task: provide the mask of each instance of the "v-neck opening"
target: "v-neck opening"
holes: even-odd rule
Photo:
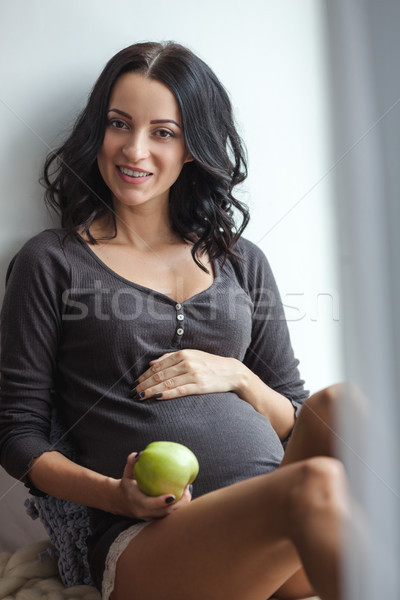
[[[220,274],[219,263],[216,259],[210,261],[210,266],[213,273],[213,282],[206,288],[181,301],[182,300],[177,300],[160,291],[138,283],[126,278],[107,265],[91,248],[89,244],[78,234],[76,234],[77,239],[86,250],[91,257],[93,257],[100,266],[114,277],[135,288],[153,295],[156,295],[166,300],[170,303],[183,305],[193,300],[199,296],[208,292],[218,283]]]

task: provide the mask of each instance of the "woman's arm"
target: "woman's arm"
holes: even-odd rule
[[[245,366],[271,389],[283,397],[290,400],[296,415],[309,394],[304,388],[304,383],[300,376],[298,368],[299,361],[295,357],[290,338],[289,330],[283,305],[275,278],[268,261],[263,252],[252,243],[246,241],[242,245],[241,250],[246,266],[239,265],[242,272],[243,285],[252,299],[253,305],[253,310],[251,343],[243,360]]]
[[[259,377],[243,364],[237,361],[238,365],[239,379],[239,385],[235,391],[241,398],[250,404],[260,413],[267,417],[270,421],[272,426],[281,440],[285,440],[290,434],[295,424],[295,409],[290,400],[267,385]]]
[[[62,328],[62,305],[60,300],[64,290],[71,287],[69,268],[58,238],[52,231],[43,232],[26,243],[11,263],[7,275],[7,285],[1,315],[0,384],[0,462],[9,474],[29,485],[26,475],[33,459],[50,450],[61,450],[59,446],[50,443],[53,378],[55,372],[58,343]]]
[[[35,488],[53,496],[69,501],[115,513],[118,513],[117,488],[117,480],[94,472],[75,463],[62,454],[56,451],[47,451],[33,461],[28,476]]]
[[[12,262],[8,272],[6,292],[1,314],[0,391],[0,463],[14,477],[24,482],[35,495],[41,492],[63,499],[81,504],[140,519],[157,518],[182,505],[181,501],[171,504],[165,502],[166,497],[150,498],[141,493],[134,478],[135,455],[129,455],[122,479],[110,478],[78,465],[67,458],[63,453],[63,436],[55,443],[50,443],[53,403],[52,392],[57,364],[58,347],[63,327],[63,292],[72,288],[69,264],[59,237],[50,231],[38,235],[27,242]],[[191,498],[187,491],[183,503]]]
[[[33,461],[29,474],[29,479],[37,489],[58,498],[106,511],[118,515],[145,520],[161,518],[190,502],[191,496],[187,487],[180,501],[172,502],[172,495],[164,495],[156,497],[148,497],[140,491],[134,476],[134,467],[137,460],[137,453],[129,454],[123,475],[121,479],[115,479],[98,473],[75,463],[56,450],[44,453]]]

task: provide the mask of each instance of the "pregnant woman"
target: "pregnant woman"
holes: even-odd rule
[[[247,177],[244,150],[234,124],[229,96],[210,68],[189,50],[175,43],[139,43],[122,50],[108,62],[93,89],[86,106],[67,141],[48,157],[45,167],[46,199],[61,215],[61,228],[44,231],[28,241],[11,263],[2,314],[0,449],[2,465],[15,477],[23,480],[34,494],[47,494],[90,507],[92,534],[87,541],[91,575],[106,600],[264,600],[273,594],[283,599],[318,594],[325,600],[339,600],[339,524],[347,518],[346,484],[341,464],[332,456],[330,406],[343,391],[341,385],[326,389],[308,399],[298,372],[277,287],[265,255],[242,235],[249,217],[246,208],[233,195],[234,187]],[[134,481],[138,452],[155,440],[170,440],[186,445],[196,454],[201,467],[192,491],[187,488],[179,502],[172,496],[146,497]],[[55,409],[75,450],[75,462],[49,441],[51,415]]]

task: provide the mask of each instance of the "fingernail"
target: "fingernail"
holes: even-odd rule
[[[165,499],[165,503],[169,504],[175,500],[175,497],[174,496],[170,496]]]
[[[158,393],[154,394],[153,398],[156,399],[158,399],[162,397],[164,395],[161,393]]]
[[[133,388],[137,387],[137,386],[139,383],[139,381],[137,380],[133,382],[132,386]]]
[[[189,491],[192,496],[193,493],[193,486],[191,483],[188,487]]]
[[[137,398],[135,397],[139,394],[138,393],[136,389],[132,390],[131,389],[130,396],[130,397],[135,398]]]
[[[143,399],[145,395],[145,392],[141,392],[137,395],[137,399]]]

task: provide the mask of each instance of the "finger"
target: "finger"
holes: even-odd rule
[[[151,365],[157,362],[159,362],[170,356],[174,354],[176,354],[176,352],[172,352],[170,353],[166,353],[156,359],[149,361],[150,366]]]
[[[165,366],[163,363],[163,368],[158,370],[150,377],[139,385],[137,389],[143,391],[144,391],[156,385],[161,385],[167,381],[176,377],[183,374],[184,372],[178,363],[171,366]]]
[[[158,370],[145,380],[139,380],[132,394],[135,397],[143,392],[147,392],[156,388],[157,388],[157,392],[166,389],[172,389],[174,386],[174,382],[178,376],[187,375],[191,375],[183,366],[183,362],[164,368],[164,364],[162,362],[163,368]],[[196,380],[192,374],[192,381]],[[145,396],[149,397],[148,392]]]
[[[182,496],[179,500],[175,500],[174,495],[165,495],[154,497],[144,496],[141,511],[141,518],[148,519],[162,518],[188,504],[191,500],[191,486],[186,486]]]
[[[175,365],[182,361],[179,350],[178,352],[167,353],[158,358],[153,361],[149,361],[150,368],[146,370],[143,374],[139,376],[137,380],[136,384],[142,383],[160,371]]]
[[[128,455],[126,465],[123,473],[123,477],[125,477],[129,479],[135,479],[134,472],[134,467],[139,457],[139,453],[138,452],[134,452]]]
[[[147,496],[143,494],[139,499],[140,501],[142,514],[151,519],[156,518],[160,518],[164,517],[171,512],[171,507],[176,503],[176,499],[174,495],[165,495],[154,497]]]
[[[140,490],[138,485],[138,492],[140,499],[140,501],[143,505],[149,511],[155,511],[163,508],[175,502],[176,498],[173,494],[165,494],[158,496],[151,496],[146,494]]]
[[[153,386],[142,392],[135,398],[139,401],[142,401],[150,399],[163,400],[167,400],[185,396],[203,394],[207,393],[207,383],[193,382],[193,378],[191,374],[186,374],[171,378],[160,384]]]
[[[182,495],[180,499],[175,501],[176,502],[171,502],[171,506],[170,508],[171,512],[175,510],[177,510],[186,505],[190,503],[192,499],[192,496],[190,491],[189,486],[186,486]]]
[[[187,485],[184,490],[182,497],[180,499],[176,504],[186,504],[192,501],[192,494],[193,486],[191,485]]]

